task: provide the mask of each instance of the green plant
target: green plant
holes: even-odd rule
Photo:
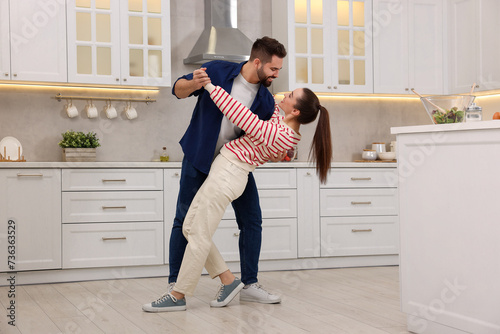
[[[99,139],[95,132],[90,132],[86,134],[82,132],[76,132],[72,130],[69,130],[62,134],[63,139],[59,142],[59,146],[63,148],[95,148],[100,146]]]

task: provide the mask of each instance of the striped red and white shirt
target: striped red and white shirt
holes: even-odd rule
[[[265,163],[273,156],[276,157],[278,153],[292,148],[297,145],[302,136],[283,122],[284,116],[280,115],[279,107],[276,103],[274,113],[270,120],[266,121],[261,120],[249,109],[230,96],[225,90],[218,86],[211,91],[210,96],[218,107],[230,121],[245,131],[245,135],[229,142],[221,149],[221,153],[228,158],[232,158],[225,155],[228,151],[235,155],[237,159],[250,165],[254,168]]]

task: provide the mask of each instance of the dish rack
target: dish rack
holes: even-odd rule
[[[25,157],[21,155],[21,149],[22,148],[18,147],[18,159],[16,160],[12,160],[10,156],[5,156],[7,155],[6,151],[6,147],[4,147],[3,155],[1,152],[0,155],[0,162],[25,162],[27,161],[23,158]]]

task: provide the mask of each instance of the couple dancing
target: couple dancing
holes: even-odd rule
[[[252,173],[254,169],[269,160],[280,161],[287,150],[297,145],[301,138],[299,131],[301,124],[311,123],[319,116],[311,148],[311,154],[321,181],[326,181],[332,155],[329,115],[315,94],[307,88],[301,88],[288,93],[280,103],[276,104],[266,88],[277,77],[286,53],[284,47],[274,39],[265,37],[254,42],[249,62],[236,64],[217,61],[208,63],[190,75],[181,78],[174,84],[173,93],[180,98],[198,94],[198,101],[189,127],[181,141],[185,154],[183,161],[180,190],[170,245],[171,254],[170,265],[169,290],[157,300],[143,306],[143,310],[149,312],[180,311],[186,309],[186,296],[192,296],[204,267],[212,278],[219,277],[221,285],[215,299],[209,303],[213,307],[224,307],[244,288],[241,300],[269,303],[280,302],[280,298],[262,289],[257,280],[258,253],[260,249],[261,220],[257,192]],[[233,275],[212,241],[212,237],[229,203],[233,204],[241,232],[248,232],[240,238],[240,252],[242,271],[242,281]],[[209,158],[208,164],[192,155],[193,147],[204,146],[198,142],[207,140],[200,135],[196,136],[195,131],[206,132],[220,127],[219,137],[212,139],[212,149],[205,153],[205,161]],[[179,241],[186,242],[184,255],[179,258]],[[213,146],[217,153],[213,163],[206,154],[214,154]],[[246,241],[257,243],[258,247],[247,247]],[[270,105],[275,105],[271,113],[264,109]],[[250,209],[250,215],[245,218],[243,212]],[[190,180],[182,181],[185,173]],[[199,185],[193,187],[193,177]],[[199,107],[207,104],[211,107]]]

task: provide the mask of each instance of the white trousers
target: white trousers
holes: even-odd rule
[[[183,233],[188,242],[174,290],[188,296],[192,295],[201,276],[204,266],[212,279],[228,270],[226,263],[213,242],[212,238],[221,220],[228,205],[242,194],[248,181],[248,171],[219,154],[212,164],[208,177],[198,191],[193,200],[186,215],[183,225]]]

